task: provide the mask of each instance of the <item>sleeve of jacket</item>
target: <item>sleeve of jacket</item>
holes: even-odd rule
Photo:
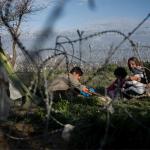
[[[87,86],[81,84],[77,79],[73,78],[73,76],[71,75],[69,75],[69,79],[68,77],[69,81],[70,87],[76,88],[77,89],[81,91],[82,91],[83,88]]]

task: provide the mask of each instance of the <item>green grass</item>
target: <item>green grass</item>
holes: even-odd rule
[[[53,110],[50,114],[61,123],[64,124],[71,124],[75,126],[75,128],[72,133],[71,139],[66,149],[89,149],[91,150],[100,148],[109,149],[149,149],[150,147],[149,139],[150,139],[150,98],[137,99],[133,99],[128,101],[119,100],[121,101],[115,101],[112,105],[114,111],[113,113],[109,112],[109,109],[106,109],[105,104],[97,97],[91,97],[87,98],[79,97],[72,100],[61,100],[53,103]],[[96,90],[102,94],[104,94],[104,88],[108,86],[115,78],[113,72],[117,65],[109,65],[105,69],[95,76],[87,83],[88,86],[96,88]],[[34,125],[35,129],[42,132],[46,126],[46,111],[44,106],[39,106],[36,110],[34,114],[22,117],[17,121],[26,121]],[[56,129],[62,128],[62,126],[60,125],[50,117],[49,124],[49,131],[52,131]],[[93,76],[90,72],[85,75],[83,82],[90,76]],[[24,119],[28,116],[27,120]]]
[[[113,104],[114,111],[113,115],[106,110],[103,110],[101,106],[98,106],[96,101],[91,103],[90,100],[85,99],[86,102],[77,102],[79,101],[69,102],[64,100],[64,102],[59,102],[55,104],[55,108],[58,108],[60,112],[64,118],[64,120],[71,124],[76,126],[71,138],[70,145],[71,149],[96,149],[102,146],[105,148],[143,148],[147,148],[150,146],[149,142],[150,132],[149,128],[150,124],[149,119],[150,121],[150,104],[149,100],[141,101],[135,100],[124,102],[120,101]],[[109,115],[109,125],[108,123],[109,129],[108,134],[104,145],[102,145],[106,131],[107,121]],[[67,122],[62,122],[65,123]]]

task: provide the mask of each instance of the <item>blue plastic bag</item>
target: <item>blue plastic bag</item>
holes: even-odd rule
[[[80,91],[80,94],[84,96],[85,97],[89,97],[91,95],[82,91]],[[92,92],[96,92],[94,88],[89,88],[89,91]]]

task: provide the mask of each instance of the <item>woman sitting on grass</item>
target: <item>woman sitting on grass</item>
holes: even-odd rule
[[[124,92],[125,97],[130,98],[131,98],[132,95],[134,95],[134,96],[143,94],[145,91],[146,84],[145,84],[141,81],[144,81],[144,71],[139,60],[137,59],[139,58],[133,57],[132,57],[128,59],[128,65],[129,69],[132,73],[131,75],[127,77],[124,87],[122,90],[123,94]]]

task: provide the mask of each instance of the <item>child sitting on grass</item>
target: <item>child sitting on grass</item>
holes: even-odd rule
[[[106,88],[106,92],[108,96],[112,99],[113,99],[113,100],[118,98],[118,96],[122,96],[121,91],[122,88],[125,82],[125,79],[127,75],[127,73],[125,69],[126,68],[121,67],[117,67],[114,72],[114,74],[116,78],[116,79],[111,85]]]
[[[48,91],[49,89],[49,93],[53,93],[54,100],[55,99],[70,99],[76,97],[80,92],[81,91],[87,94],[91,95],[91,93],[88,88],[84,85],[80,83],[80,79],[83,74],[83,72],[80,67],[73,67],[70,72],[69,74],[64,74],[59,76],[50,83],[49,86]]]

